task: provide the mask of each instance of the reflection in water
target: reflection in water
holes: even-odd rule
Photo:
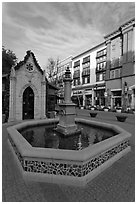
[[[23,136],[31,145],[33,143],[34,137],[34,131],[32,130],[28,130],[24,132]]]
[[[23,136],[32,146],[37,147],[49,148],[60,149],[76,150],[80,150],[85,148],[89,146],[91,144],[95,144],[111,137],[115,135],[116,135],[116,133],[110,130],[107,130],[102,128],[90,127],[92,126],[78,124],[78,128],[81,129],[81,133],[76,135],[74,135],[67,137],[63,137],[58,133],[55,130],[55,126],[47,126],[49,127],[42,126],[30,128],[25,130],[21,131],[21,133]]]

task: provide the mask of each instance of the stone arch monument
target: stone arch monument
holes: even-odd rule
[[[9,121],[13,121],[27,119],[36,119],[45,118],[46,116],[46,84],[45,71],[42,70],[39,65],[32,51],[27,51],[27,53],[23,61],[20,61],[16,66],[12,68],[10,78],[10,93],[9,114]]]

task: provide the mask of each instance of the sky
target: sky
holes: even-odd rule
[[[37,60],[42,69],[46,67],[48,62],[48,58],[52,58],[56,60],[58,57],[61,61],[69,56],[75,56],[103,42],[104,40],[104,36],[114,31],[122,24],[136,16],[135,15],[135,2],[2,2],[2,44],[8,49],[12,50],[16,54],[18,61],[23,60],[27,50],[30,50],[34,53]]]

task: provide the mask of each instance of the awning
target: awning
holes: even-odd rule
[[[135,85],[133,85],[129,87],[129,90],[135,89]]]
[[[121,91],[123,89],[120,88],[118,89],[111,89],[111,92],[116,91]]]

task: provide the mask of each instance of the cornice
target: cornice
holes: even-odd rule
[[[115,31],[109,34],[104,37],[106,41],[108,41],[109,44],[109,40],[121,34],[120,30],[115,30]]]
[[[121,30],[123,31],[130,28],[131,27],[132,28],[135,24],[135,19],[131,19],[131,20],[120,26]]]

